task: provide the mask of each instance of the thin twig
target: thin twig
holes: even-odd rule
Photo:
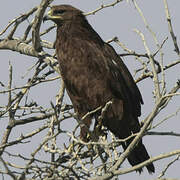
[[[177,39],[174,33],[171,20],[170,13],[168,7],[167,0],[163,0],[164,3],[166,16],[168,24],[169,31],[171,35],[174,45],[175,49],[175,51],[180,57],[180,53],[179,48],[177,43]]]
[[[120,2],[124,1],[122,0],[117,0],[112,3],[105,5],[102,4],[100,7],[90,12],[86,13],[84,13],[85,16],[92,15],[93,15],[99,11],[105,8],[112,7],[113,7]]]

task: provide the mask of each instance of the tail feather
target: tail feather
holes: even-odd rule
[[[113,119],[108,118],[110,119],[106,119],[103,121],[104,125],[105,126],[112,132],[113,132],[115,136],[121,139],[123,139],[128,137],[133,133],[131,132],[136,133],[140,131],[140,127],[139,123],[137,119],[131,119],[130,123],[127,122],[128,118],[124,118],[118,121],[119,120],[111,118]],[[130,153],[127,158],[129,162],[132,166],[139,164],[151,158],[149,156],[147,151],[141,140],[138,143]],[[146,167],[149,173],[151,174],[155,172],[155,169],[153,163],[151,163],[146,166]],[[123,149],[126,150],[128,146],[133,140],[135,138],[132,138],[126,141],[127,142],[122,143]],[[142,168],[138,168],[140,169],[136,170],[140,173],[142,172]]]
[[[129,162],[132,166],[139,164],[149,159],[150,159],[150,158],[147,151],[145,147],[142,143],[142,141],[140,141],[134,148],[127,158]],[[155,169],[153,163],[151,163],[146,166],[146,167],[149,173],[151,174],[155,172]],[[132,140],[126,145],[124,142],[122,145],[124,150],[126,150],[126,149],[131,142]],[[138,172],[140,173],[142,172],[142,168],[138,169]]]

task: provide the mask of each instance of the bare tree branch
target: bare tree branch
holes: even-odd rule
[[[34,179],[55,179],[59,180],[64,179],[108,179],[135,171],[153,162],[173,156],[178,156],[174,159],[168,161],[160,166],[162,173],[155,175],[160,180],[171,180],[163,177],[167,175],[170,166],[178,160],[180,154],[180,150],[174,150],[163,154],[157,151],[157,156],[152,157],[148,160],[135,166],[128,168],[123,163],[140,139],[144,136],[169,136],[172,138],[176,138],[180,137],[179,132],[175,129],[168,128],[161,130],[156,128],[164,125],[164,123],[172,118],[178,119],[179,113],[179,105],[177,102],[173,112],[169,112],[168,105],[179,97],[180,83],[178,79],[178,71],[172,78],[178,81],[174,86],[169,83],[169,74],[168,69],[172,69],[180,64],[179,53],[179,46],[172,25],[172,21],[166,0],[164,0],[164,4],[169,31],[175,50],[178,55],[178,59],[172,59],[169,64],[165,63],[167,53],[165,50],[166,46],[172,46],[167,39],[167,35],[160,41],[158,36],[148,23],[142,9],[138,6],[137,1],[133,0],[134,6],[142,19],[145,29],[152,39],[148,39],[146,35],[143,31],[135,30],[140,36],[145,49],[139,49],[138,52],[127,46],[128,42],[121,42],[116,36],[106,42],[109,43],[115,42],[120,47],[122,51],[119,56],[128,58],[133,57],[138,63],[137,67],[134,71],[136,76],[136,82],[142,82],[145,87],[147,82],[142,80],[149,78],[149,83],[154,83],[153,91],[156,98],[155,103],[146,112],[148,115],[142,121],[142,127],[140,132],[131,135],[124,139],[118,139],[104,127],[102,126],[102,122],[109,106],[112,106],[110,101],[103,107],[101,106],[87,113],[80,119],[77,118],[72,105],[69,102],[63,81],[60,75],[59,67],[54,49],[54,42],[48,36],[48,32],[54,32],[55,25],[49,27],[42,31],[41,30],[43,16],[46,9],[53,0],[41,0],[40,4],[10,21],[6,27],[4,27],[0,33],[0,50],[12,51],[25,55],[24,57],[32,56],[35,60],[32,66],[28,68],[26,73],[23,73],[20,86],[14,77],[16,70],[9,62],[9,76],[6,81],[0,79],[0,95],[6,100],[0,103],[0,120],[5,126],[1,133],[0,155],[0,159],[2,166],[0,170],[0,175],[5,178],[9,176],[13,179],[17,180]],[[93,137],[90,141],[86,142],[82,141],[79,136],[79,126],[83,124],[82,120],[93,115],[97,111],[100,113],[96,127],[87,128],[89,135]],[[33,98],[31,93],[39,88],[42,94],[51,93],[44,87],[53,86],[57,89],[55,94],[51,96],[49,103],[45,104],[39,102],[40,97]],[[100,11],[105,13],[104,8],[113,7],[124,0],[114,0],[95,9],[84,15],[93,15]],[[121,143],[133,138],[133,141],[124,152],[120,149]],[[27,152],[14,151],[13,147],[23,148],[25,144]],[[27,126],[31,126],[33,122],[37,127],[33,126],[27,130],[23,131]],[[155,48],[153,49],[149,46],[149,42],[154,44]],[[168,110],[168,114],[164,115],[162,110]],[[18,128],[17,136],[12,135]],[[19,36],[19,30],[21,27],[21,33]],[[168,93],[167,87],[171,89]],[[148,100],[153,102],[153,98]],[[155,118],[155,123],[151,124]],[[119,23],[118,19],[115,20]]]
[[[33,48],[38,52],[40,52],[42,49],[40,42],[41,41],[40,38],[39,34],[40,28],[42,22],[43,16],[45,11],[48,6],[53,0],[42,0],[37,10],[37,13],[36,13],[32,28],[32,38]]]

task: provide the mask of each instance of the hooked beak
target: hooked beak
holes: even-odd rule
[[[43,23],[48,20],[52,20],[52,10],[49,10],[47,14],[43,17]]]
[[[62,18],[61,16],[53,15],[53,10],[49,10],[47,14],[47,15],[44,16],[43,21],[44,22],[48,20],[51,20],[55,22],[63,19]]]

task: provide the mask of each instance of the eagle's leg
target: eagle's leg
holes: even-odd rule
[[[100,135],[101,137],[102,133],[104,136],[104,133],[102,129],[102,119],[98,121],[97,120],[96,115],[92,114],[94,115],[87,116],[84,120],[83,118],[83,124],[80,125],[81,129],[80,134],[80,138],[85,142],[87,142],[91,140],[91,141],[96,142],[98,141]],[[92,131],[94,132],[90,131],[90,126],[92,122],[93,116],[95,116],[95,117],[94,131]]]
[[[91,118],[93,117],[85,117],[87,118],[83,119],[83,122],[80,126],[81,130],[80,131],[80,139],[85,142],[88,142],[90,140],[91,134],[89,130],[91,123],[92,119]]]
[[[103,124],[102,122],[102,118],[98,118],[97,120],[96,118],[96,121],[94,125],[94,133],[96,137],[102,136],[106,135],[106,134],[102,128]]]
[[[94,128],[95,133],[97,137],[102,136],[103,136],[107,137],[107,133],[105,131],[102,127],[103,127],[103,120],[106,116],[106,112],[107,114],[109,110],[113,111],[109,108],[113,108],[111,106],[113,102],[112,101],[108,101],[101,110],[101,112],[98,112],[95,116],[96,122]]]
[[[85,116],[80,116],[79,112],[78,114],[77,112],[78,116],[78,120],[79,118],[78,122],[80,123],[80,138],[82,141],[87,142],[90,140],[91,136],[89,129],[91,124],[91,118],[93,118],[89,116],[88,118],[88,116],[85,118],[81,118],[79,117],[83,117]],[[67,150],[70,154],[72,152],[74,148],[74,144],[72,144],[74,143],[70,144]],[[79,121],[80,120],[80,122]]]

